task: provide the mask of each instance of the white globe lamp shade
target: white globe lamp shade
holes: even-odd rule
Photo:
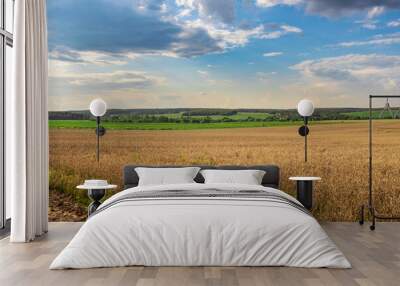
[[[96,117],[100,117],[104,115],[105,114],[107,110],[107,106],[105,101],[101,99],[94,99],[90,104],[90,111],[92,115]]]
[[[314,106],[311,100],[303,99],[298,103],[297,108],[299,114],[304,117],[308,117],[312,115],[314,111]]]

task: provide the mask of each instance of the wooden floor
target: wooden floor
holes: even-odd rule
[[[279,267],[133,267],[78,270],[48,270],[49,265],[54,258],[58,254],[80,227],[81,223],[50,223],[50,229],[48,234],[35,242],[27,244],[10,244],[7,237],[0,241],[0,286],[7,286],[27,285],[31,286],[40,285],[67,286],[84,285],[138,285],[142,286],[163,285],[171,286],[186,285],[254,285],[258,286],[267,285],[400,285],[400,223],[379,223],[375,232],[371,232],[367,226],[360,226],[355,223],[329,223],[323,224],[324,228],[351,262],[354,268],[348,270],[332,269],[310,269]]]

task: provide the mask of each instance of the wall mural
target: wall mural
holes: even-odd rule
[[[248,1],[170,0],[164,1],[142,0],[50,0],[48,4],[49,70],[50,177],[50,220],[84,220],[89,201],[84,191],[75,188],[86,179],[105,179],[122,189],[122,167],[127,163],[159,165],[278,164],[281,168],[281,189],[295,195],[295,183],[289,180],[290,176],[309,175],[321,177],[321,181],[315,183],[313,214],[320,220],[355,221],[359,205],[367,199],[368,189],[368,94],[400,94],[400,4],[386,1],[347,1],[260,0]],[[378,209],[390,215],[400,211],[400,176],[397,168],[400,157],[400,99],[382,100],[374,101],[374,159],[375,198]],[[304,163],[304,139],[297,132],[303,122],[296,109],[298,102],[305,98],[311,100],[316,108],[309,120],[308,161]],[[90,102],[99,98],[107,104],[107,112],[100,118],[105,133],[100,139],[100,156],[97,162],[96,118],[89,111]]]

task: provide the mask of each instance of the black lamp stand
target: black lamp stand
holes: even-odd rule
[[[307,161],[308,154],[307,150],[308,146],[307,145],[307,137],[309,133],[308,122],[308,117],[304,116],[306,117],[303,117],[304,125],[300,127],[298,131],[299,135],[303,136],[304,138],[304,159],[306,163]]]
[[[100,137],[106,134],[106,129],[102,126],[100,124],[101,121],[100,116],[97,116],[96,118],[96,122],[97,124],[95,132],[97,137],[97,141],[96,158],[98,163],[100,159]]]

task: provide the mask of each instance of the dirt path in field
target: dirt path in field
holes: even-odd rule
[[[86,216],[87,214],[85,208],[75,201],[72,195],[64,193],[57,191],[49,191],[49,221],[82,221],[86,220]]]

